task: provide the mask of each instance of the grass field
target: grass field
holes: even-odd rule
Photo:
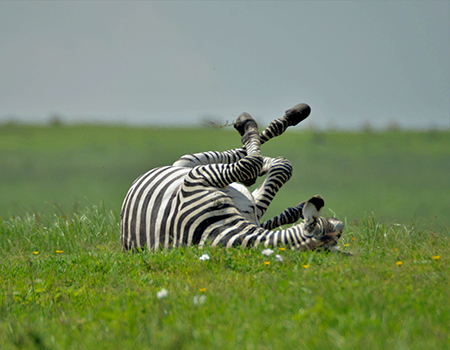
[[[267,258],[260,250],[191,248],[153,254],[122,254],[119,243],[118,218],[121,201],[134,178],[154,166],[170,164],[182,154],[213,149],[222,150],[239,146],[239,137],[230,129],[169,130],[165,129],[78,126],[53,128],[9,126],[0,127],[0,331],[0,349],[192,349],[205,348],[236,349],[450,349],[450,298],[449,273],[450,239],[447,216],[449,207],[450,137],[448,132],[409,133],[397,132],[375,133],[320,133],[315,131],[291,132],[263,146],[263,154],[288,157],[294,166],[294,178],[281,190],[268,213],[268,217],[317,193],[324,195],[330,212],[348,223],[341,244],[355,255],[349,258],[342,255],[278,250]],[[206,252],[211,260],[202,261],[198,258]],[[276,261],[275,254],[283,256],[283,262]]]

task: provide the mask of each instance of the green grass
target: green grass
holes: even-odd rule
[[[118,219],[121,202],[132,181],[150,168],[171,163],[183,154],[208,150],[223,150],[239,146],[239,136],[231,129],[175,129],[76,126],[70,127],[43,127],[7,125],[0,127],[0,326],[0,349],[196,349],[200,348],[237,349],[450,349],[450,297],[449,274],[450,238],[448,226],[450,155],[450,132],[323,133],[314,131],[291,132],[263,146],[263,154],[273,156],[284,155],[294,165],[294,175],[277,196],[267,215],[271,216],[319,192],[327,201],[328,213],[334,213],[347,224],[340,244],[355,254],[348,258],[342,255],[278,250],[268,258],[260,250],[205,248],[202,252],[195,247],[158,253],[124,254],[120,249]],[[166,298],[158,299],[156,294],[164,288],[169,292]],[[205,252],[212,258],[207,261],[198,260]],[[284,262],[276,261],[275,254],[283,255]]]
[[[70,215],[30,215],[0,221],[0,344],[2,349],[116,349],[137,347],[147,349],[191,349],[206,348],[235,349],[361,349],[449,349],[450,301],[449,271],[450,241],[448,234],[407,226],[386,225],[369,216],[348,227],[341,243],[354,253],[354,257],[332,254],[276,250],[285,260],[277,262],[273,253],[269,258],[261,254],[261,250],[208,248],[202,251],[194,247],[157,253],[123,254],[118,245],[118,215],[101,207],[92,206]],[[169,291],[166,298],[158,299],[156,293],[163,289]],[[212,259],[200,262],[199,257],[206,252]],[[203,304],[198,302],[200,296],[205,296]]]

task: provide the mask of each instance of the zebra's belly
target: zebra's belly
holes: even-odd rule
[[[220,190],[230,197],[235,207],[246,219],[255,224],[259,226],[259,222],[256,215],[256,206],[255,201],[252,195],[248,189],[244,185],[237,183],[233,183],[228,186]]]

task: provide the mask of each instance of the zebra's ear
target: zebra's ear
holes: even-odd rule
[[[320,195],[316,195],[308,200],[305,204],[303,208],[303,216],[305,219],[312,218],[318,218],[320,215],[322,209],[325,205],[325,201],[324,200]]]

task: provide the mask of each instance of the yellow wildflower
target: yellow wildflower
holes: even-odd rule
[[[283,251],[287,249],[284,247],[281,247],[277,248],[281,251]]]
[[[34,256],[35,255],[39,254],[39,251],[33,251]]]
[[[270,265],[270,261],[265,261],[264,264],[266,265]]]
[[[350,244],[344,244],[344,247],[346,247],[350,246]]]
[[[302,265],[302,267],[306,269],[309,268],[309,265]]]
[[[59,254],[62,254],[64,252],[61,250],[56,250],[55,252]]]
[[[401,261],[397,261],[396,264],[398,266],[400,266],[404,263]]]
[[[439,260],[440,258],[440,256],[438,255],[434,256],[432,256],[432,259],[435,260]]]
[[[200,287],[199,292],[205,293],[203,292],[206,292],[206,288],[201,288]]]
[[[352,240],[353,241],[357,240],[356,239],[353,235]]]
[[[399,250],[396,248],[394,248],[394,251],[397,252]]]

